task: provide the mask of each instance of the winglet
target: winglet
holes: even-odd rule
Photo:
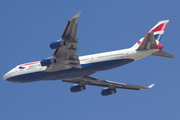
[[[77,14],[72,17],[75,18],[76,18],[80,16],[81,12],[78,12]]]
[[[148,88],[152,88],[155,84],[150,84],[152,85],[148,86]]]

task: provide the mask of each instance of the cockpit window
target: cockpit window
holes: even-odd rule
[[[19,69],[24,69],[26,67],[19,67]]]

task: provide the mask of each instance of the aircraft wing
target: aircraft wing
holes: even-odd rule
[[[120,83],[109,81],[107,81],[103,79],[98,79],[93,77],[87,76],[82,76],[84,77],[80,77],[68,79],[62,80],[64,82],[76,83],[80,85],[91,85],[96,86],[107,87],[111,89],[119,88],[124,89],[137,90],[144,89],[148,89],[153,87],[155,85],[153,84],[147,87],[135,85]]]
[[[65,43],[65,45],[64,46],[54,50],[53,56],[56,60],[56,63],[55,63],[51,65],[46,68],[45,72],[51,72],[61,70],[73,68],[81,68],[80,61],[79,62],[79,57],[75,55],[75,51],[76,53],[77,51],[78,38],[76,38],[77,27],[78,23],[78,18],[81,12],[78,12],[74,17],[70,18],[66,25],[66,26],[62,35],[62,39]]]

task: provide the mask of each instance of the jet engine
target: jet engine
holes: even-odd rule
[[[72,86],[71,85],[70,90],[72,92],[77,92],[85,90],[85,86],[83,85],[76,84]]]
[[[44,59],[39,63],[43,66],[48,66],[54,63],[56,63],[56,59],[52,58],[47,58],[49,59]]]
[[[115,94],[116,93],[116,89],[112,89],[106,88],[101,90],[101,95],[103,96],[112,95],[110,94]]]
[[[57,49],[61,47],[65,46],[65,42],[63,41],[56,41],[58,42],[54,42],[50,43],[50,48],[53,49]]]

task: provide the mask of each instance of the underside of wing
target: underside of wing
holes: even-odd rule
[[[80,16],[81,12],[78,12],[74,17],[70,18],[66,25],[66,26],[63,33],[61,37],[62,37],[63,40],[68,40],[69,39],[76,38],[77,27],[78,21],[78,17]]]
[[[80,69],[81,67],[80,63],[79,58],[76,54],[75,56],[75,52],[77,52],[78,38],[76,38],[77,28],[78,22],[78,18],[81,12],[78,12],[74,17],[70,18],[66,25],[66,26],[62,35],[62,38],[63,39],[59,40],[60,45],[58,46],[61,46],[57,48],[56,47],[58,43],[59,42],[55,42],[55,43],[51,45],[54,46],[52,45],[56,46],[52,48],[56,48],[54,51],[53,55],[53,59],[55,59],[54,63],[46,68],[45,72],[50,72],[62,70],[67,69],[75,68]]]
[[[107,87],[109,89],[114,89],[119,88],[124,89],[137,90],[144,89],[148,89],[152,87],[153,87],[154,84],[151,85],[147,87],[136,85],[127,84],[114,82],[110,81],[107,81],[103,79],[99,79],[92,77],[88,76],[84,76],[82,77],[81,77],[69,79],[61,80],[64,82],[76,83],[80,85],[91,85],[96,86]]]

